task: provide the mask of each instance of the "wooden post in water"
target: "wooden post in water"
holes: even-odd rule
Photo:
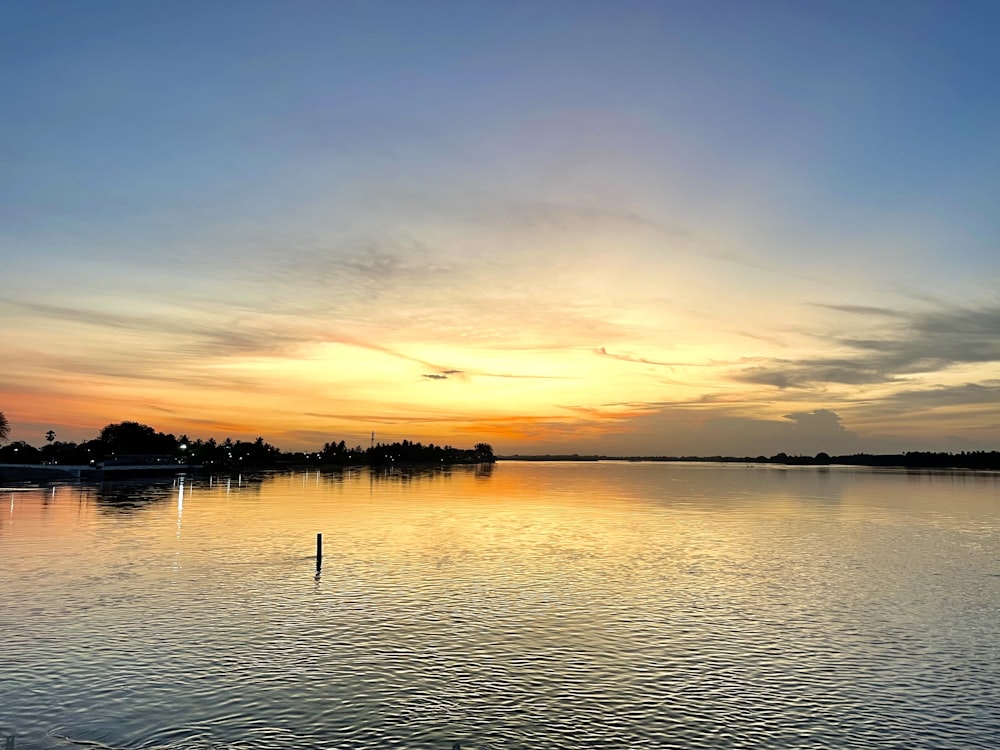
[[[317,533],[316,546],[316,568],[318,574],[321,571],[322,563],[322,533]]]

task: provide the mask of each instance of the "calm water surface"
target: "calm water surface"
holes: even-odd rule
[[[367,471],[195,479],[136,487],[66,485],[0,493],[0,740],[13,736],[18,750],[74,747],[71,742],[128,749],[235,748],[480,748],[1000,748],[1000,477],[989,474],[876,472],[862,470],[633,463],[508,463],[492,469],[371,476]],[[316,576],[315,533],[324,533],[324,568]]]

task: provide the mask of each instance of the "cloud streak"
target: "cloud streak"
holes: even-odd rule
[[[646,365],[673,367],[704,367],[704,363],[697,363],[677,361],[660,361],[643,358],[628,354],[608,352],[606,348],[602,346],[594,350],[597,355],[620,361]]]

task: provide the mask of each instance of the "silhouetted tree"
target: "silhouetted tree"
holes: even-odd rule
[[[3,462],[20,463],[38,463],[40,459],[40,453],[37,448],[23,441],[14,441],[0,448],[0,458]]]
[[[93,455],[86,450],[89,445],[81,446],[73,442],[64,442],[57,440],[47,444],[41,448],[40,452],[44,461],[56,463],[88,464]]]
[[[260,466],[272,465],[280,454],[278,449],[264,441],[263,437],[258,437],[254,442],[238,441],[233,444],[231,450],[233,463]]]
[[[50,429],[50,430],[46,432],[45,438],[48,443],[51,444],[55,441],[56,435],[54,431]]]
[[[342,439],[338,444],[332,441],[325,444],[321,453],[322,460],[331,463],[345,463],[348,459],[348,450],[345,442]]]
[[[0,443],[8,438],[10,428],[9,423],[6,417],[3,412],[0,412]]]
[[[173,454],[178,446],[175,436],[157,432],[152,427],[132,421],[126,421],[120,423],[108,425],[101,430],[100,439],[106,452],[110,453],[141,454]]]

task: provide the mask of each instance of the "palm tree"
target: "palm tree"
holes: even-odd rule
[[[7,439],[9,435],[10,428],[9,423],[3,412],[0,412],[0,442]]]

